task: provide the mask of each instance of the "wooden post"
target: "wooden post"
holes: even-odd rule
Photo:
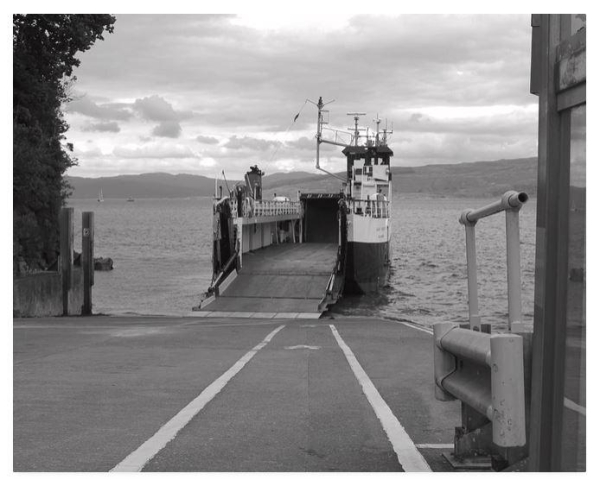
[[[92,315],[92,287],[94,284],[94,212],[82,212],[82,259],[83,281],[83,298],[82,315]]]
[[[63,315],[69,315],[69,294],[72,287],[73,248],[73,208],[62,208],[59,215],[60,225],[60,270],[62,278]]]

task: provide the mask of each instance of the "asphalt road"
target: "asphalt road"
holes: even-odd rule
[[[358,318],[308,320],[215,319],[148,317],[124,318],[95,316],[88,318],[14,319],[14,407],[13,466],[15,471],[111,471],[133,455],[143,471],[391,471],[414,470],[413,459],[424,458],[424,464],[435,471],[451,470],[440,453],[450,451],[455,426],[460,424],[459,402],[440,402],[434,399],[432,337],[429,333],[392,321]],[[355,358],[375,392],[358,376],[335,336],[336,332]],[[380,418],[386,406],[392,417]],[[398,436],[395,420],[406,434]],[[379,403],[369,393],[379,395]]]

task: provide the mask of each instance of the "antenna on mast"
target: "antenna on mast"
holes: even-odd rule
[[[366,114],[367,113],[357,112],[351,112],[346,114],[354,117],[355,124],[354,129],[354,145],[357,147],[360,134],[359,135],[358,121],[360,116],[365,116]],[[353,128],[348,128],[351,129]]]
[[[393,121],[392,124],[392,128],[390,129],[387,128],[387,118],[386,121],[386,126],[383,130],[383,144],[387,144],[387,136],[393,134]]]
[[[323,107],[335,101],[334,99],[324,103],[321,96],[319,99],[317,103],[309,99],[306,100],[311,103],[316,106],[317,106],[318,110],[318,116],[317,133],[316,138],[317,136],[317,169],[318,167],[318,148],[321,142],[322,138],[322,125],[327,122],[323,122]]]
[[[320,170],[328,174],[345,182],[345,180],[334,174],[320,167],[319,161],[320,149],[320,145],[322,142],[322,125],[328,123],[323,120],[323,107],[335,101],[334,99],[324,103],[321,96],[317,103],[309,99],[306,100],[314,105],[318,107],[317,132],[316,137],[317,141],[316,148],[316,169]]]
[[[377,114],[375,119],[372,120],[376,123],[377,128],[376,129],[376,134],[375,145],[378,146],[379,144],[379,126],[382,120],[380,119],[379,118],[378,114]]]

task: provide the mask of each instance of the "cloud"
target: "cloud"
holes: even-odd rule
[[[285,146],[289,148],[294,150],[307,151],[312,154],[316,153],[316,138],[301,137],[301,138],[294,140],[286,141]],[[341,148],[325,143],[320,145],[320,151],[326,151],[341,150]]]
[[[376,115],[394,125],[394,133],[389,142],[396,153],[395,164],[451,163],[483,159],[496,160],[505,156],[526,157],[536,154],[536,113],[523,108],[537,104],[537,98],[529,93],[531,28],[530,15],[356,15],[328,20],[324,11],[319,28],[303,29],[277,19],[266,22],[260,15],[248,21],[233,16],[209,15],[118,15],[115,32],[81,55],[82,64],[77,70],[78,88],[95,96],[77,105],[68,105],[69,140],[76,145],[91,135],[84,133],[86,120],[75,113],[108,121],[122,120],[120,132],[109,141],[121,147],[147,146],[148,136],[177,139],[192,152],[201,147],[205,156],[242,174],[249,164],[267,164],[264,159],[275,155],[267,170],[276,172],[278,166],[300,170],[314,165],[316,107],[304,100],[337,100],[328,106],[331,126],[346,130],[353,122],[345,113],[358,110],[369,113],[360,122],[372,126]],[[338,147],[322,144],[321,160],[343,164]],[[183,140],[182,132],[203,134]],[[515,107],[499,112],[497,107]],[[104,140],[103,150],[110,144]]]
[[[120,132],[120,128],[117,122],[109,122],[91,123],[87,124],[82,127],[82,131],[89,132],[109,132],[116,133]]]
[[[394,132],[399,133],[410,133],[414,132],[436,134],[461,134],[465,136],[488,135],[493,137],[528,136],[535,140],[537,132],[537,112],[528,110],[516,110],[506,113],[491,113],[493,108],[489,107],[490,114],[486,115],[468,116],[461,114],[459,108],[455,109],[456,115],[447,117],[435,116],[426,116],[422,114],[403,115],[394,125]]]
[[[270,150],[277,147],[281,145],[281,142],[274,141],[261,139],[250,137],[245,136],[240,138],[234,135],[224,145],[225,148],[237,150],[242,149],[249,149],[255,151],[265,151]]]
[[[197,141],[204,144],[214,145],[219,143],[219,141],[216,137],[198,135],[196,138]]]
[[[128,159],[138,159],[142,158],[151,159],[171,159],[194,158],[200,157],[188,147],[184,145],[178,144],[150,143],[141,146],[129,145],[115,147],[112,154],[116,157]]]
[[[174,110],[173,106],[163,98],[157,95],[152,96],[135,100],[133,107],[143,118],[151,121],[168,122],[179,121],[186,118],[190,118],[193,115],[188,111],[182,111],[178,112]]]
[[[413,113],[409,118],[409,122],[419,123],[424,117],[425,116],[421,113]]]
[[[151,133],[155,136],[171,138],[178,138],[180,135],[182,130],[180,124],[175,121],[165,121],[156,126]]]
[[[79,149],[76,145],[74,148],[74,155],[79,159],[95,159],[99,158],[104,157],[104,154],[99,147],[93,147],[87,150],[83,149]]]
[[[298,139],[286,142],[286,145],[292,148],[303,150],[316,150],[316,142],[313,138],[312,140],[307,137],[302,137]]]
[[[79,113],[86,116],[98,119],[107,120],[127,120],[131,118],[132,114],[127,110],[110,103],[104,104],[97,104],[90,100],[87,96],[84,96],[67,103],[64,109],[66,113]]]

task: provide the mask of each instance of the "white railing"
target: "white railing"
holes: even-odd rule
[[[290,215],[296,215],[300,213],[300,202],[284,201],[268,201],[263,200],[255,203],[254,212],[256,216],[267,216]]]
[[[506,215],[507,271],[509,318],[508,328],[509,332],[523,332],[524,328],[522,319],[521,296],[520,234],[519,229],[519,212],[524,203],[528,201],[528,196],[525,192],[507,191],[500,200],[477,210],[467,209],[461,215],[458,221],[465,226],[466,234],[466,247],[468,282],[469,320],[470,329],[482,330],[478,301],[476,250],[475,239],[475,225],[478,220],[503,211]],[[486,325],[486,332],[490,331],[490,327]]]
[[[366,199],[368,200],[358,199],[348,201],[348,206],[354,214],[376,218],[388,218],[390,212],[389,207],[389,201],[384,200]]]
[[[242,202],[242,215],[247,218],[265,216],[275,216],[296,215],[300,215],[300,202],[288,201],[270,201],[266,200],[258,201],[249,198],[245,198]],[[231,208],[233,217],[237,217],[238,213],[238,202],[235,198],[231,198]]]

